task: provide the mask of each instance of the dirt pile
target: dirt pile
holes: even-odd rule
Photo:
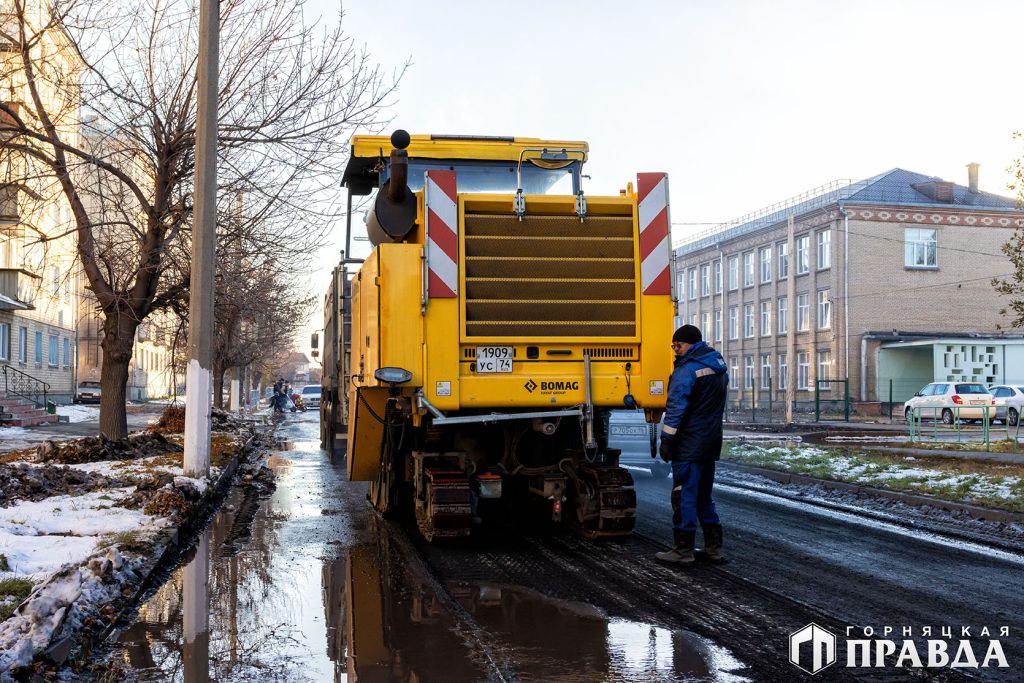
[[[130,460],[171,453],[179,453],[183,451],[182,447],[167,441],[161,434],[146,432],[132,435],[121,440],[111,441],[102,435],[61,443],[48,441],[37,448],[35,457],[38,462],[47,463],[76,464],[107,461]]]
[[[36,466],[25,463],[0,464],[0,508],[9,506],[18,500],[39,501],[55,495],[81,495],[97,489],[115,487],[120,485],[118,481],[102,474],[86,472],[64,466],[46,465]]]
[[[185,424],[185,405],[173,404],[165,408],[157,422],[148,427],[147,431],[154,433],[165,434],[180,434],[184,432]]]

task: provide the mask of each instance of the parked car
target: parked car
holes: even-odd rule
[[[935,382],[927,385],[904,404],[904,414],[909,422],[913,408],[918,408],[917,415],[921,418],[936,418],[948,425],[952,425],[957,417],[961,420],[983,420],[986,414],[990,419],[996,416],[995,398],[982,383]]]
[[[76,391],[73,402],[77,404],[92,403],[100,403],[101,399],[101,382],[92,380],[83,380],[78,382]]]
[[[300,394],[303,402],[307,408],[319,408],[320,405],[322,389],[319,385],[307,385],[301,389]]]
[[[1016,426],[1020,416],[1024,409],[1024,387],[1009,385],[996,385],[989,388],[995,399],[996,413],[995,417],[1004,421],[1011,426]]]
[[[660,438],[660,425],[650,425],[646,422],[642,411],[614,410],[610,413],[609,428],[609,447],[621,449],[620,463],[644,468],[649,470],[654,478],[661,479],[672,473],[670,466],[657,457],[651,458],[650,433],[654,432],[656,449]]]

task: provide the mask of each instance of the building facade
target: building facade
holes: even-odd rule
[[[835,183],[705,233],[686,238],[675,250],[679,322],[695,323],[722,353],[730,368],[732,396],[744,403],[783,399],[788,388],[799,401],[813,401],[817,381],[847,380],[851,400],[865,402],[903,401],[932,379],[998,382],[1024,380],[1024,358],[1015,362],[1018,335],[1007,333],[1008,320],[1000,313],[1007,303],[993,289],[991,278],[1010,274],[1011,266],[1001,249],[1024,219],[1013,199],[977,191],[977,165],[971,165],[967,187],[897,168],[864,181]],[[824,398],[839,399],[848,388],[838,381],[818,387]]]

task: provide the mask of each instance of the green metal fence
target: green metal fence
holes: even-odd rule
[[[815,421],[820,421],[821,415],[821,402],[822,386],[827,393],[832,393],[832,384],[837,383],[843,384],[843,397],[842,401],[843,405],[842,409],[845,421],[849,423],[850,413],[849,384],[849,378],[844,379],[824,379],[815,381]],[[825,399],[834,402],[838,399]]]
[[[993,423],[997,420],[995,406],[990,406],[980,411],[981,418],[974,417],[979,407],[957,406],[936,407],[926,406],[914,406],[907,409],[906,415],[910,429],[910,442],[947,442],[959,444],[982,444],[987,452],[994,440],[1003,440],[1012,441],[1015,451],[1019,440],[1021,419],[1014,425],[1010,425],[1008,419],[998,418],[1002,425],[998,427]],[[980,422],[980,426],[970,426],[966,424],[967,420]],[[965,419],[961,417],[966,409],[971,417]]]

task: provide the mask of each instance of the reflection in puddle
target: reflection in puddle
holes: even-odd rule
[[[448,604],[446,595],[438,596],[430,581],[416,576],[402,558],[382,547],[366,546],[350,550],[348,562],[347,631],[349,635],[348,674],[359,681],[482,680],[501,678],[520,681],[738,681],[749,680],[733,673],[745,669],[728,651],[692,633],[664,629],[641,623],[607,618],[600,610],[588,604],[555,600],[527,588],[484,583],[456,583],[445,586],[456,605]]]
[[[213,520],[191,558],[140,608],[137,621],[119,634],[114,653],[143,680],[204,681],[445,681],[532,680],[557,681],[746,680],[730,673],[744,668],[727,651],[692,634],[609,618],[591,605],[554,600],[528,589],[490,583],[453,583],[440,590],[394,538],[393,528],[368,514],[364,487],[343,483],[337,466],[305,436],[285,455],[277,453],[272,464],[279,478],[273,496],[261,500],[236,489]]]

